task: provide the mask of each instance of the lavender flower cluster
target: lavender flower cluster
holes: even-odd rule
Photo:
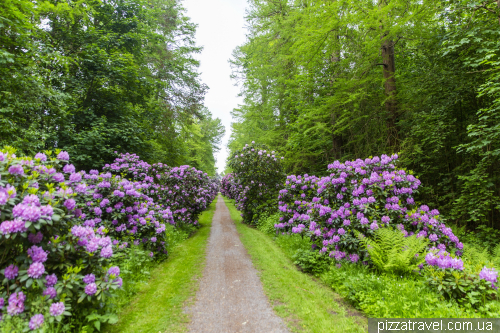
[[[45,317],[39,313],[27,318],[29,314],[25,310],[25,302],[32,302],[38,299],[45,298],[44,302],[50,315],[61,321],[67,305],[77,309],[77,298],[84,293],[85,286],[80,273],[94,274],[98,277],[97,286],[105,296],[110,296],[113,289],[120,288],[121,284],[117,279],[105,281],[106,273],[104,269],[119,246],[124,246],[121,240],[109,236],[104,226],[85,225],[84,216],[91,215],[92,205],[84,205],[90,197],[103,195],[93,183],[84,181],[85,172],[76,172],[75,167],[69,163],[69,154],[60,150],[55,157],[51,152],[36,154],[34,158],[24,157],[18,158],[10,148],[0,152],[0,171],[3,175],[0,181],[0,208],[2,215],[0,222],[0,242],[4,255],[0,260],[0,275],[4,276],[0,290],[0,315],[3,319],[14,316],[25,318],[27,327],[32,330],[42,327]],[[82,302],[82,306],[93,306],[98,303],[95,298]],[[71,280],[59,279],[63,275],[70,276]],[[6,310],[2,309],[7,299]],[[61,295],[66,295],[63,303]]]
[[[161,163],[151,165],[143,161],[136,154],[122,154],[111,164],[105,166],[104,170],[118,175],[125,174],[129,179],[133,179],[142,183],[145,189],[144,193],[150,197],[156,202],[162,203],[163,207],[170,210],[176,223],[192,224],[197,225],[197,218],[200,213],[204,211],[213,200],[219,191],[218,182],[211,178],[205,173],[187,165],[173,168]]]
[[[256,224],[260,217],[260,213],[275,204],[277,194],[285,177],[283,170],[282,163],[284,157],[280,157],[278,153],[270,150],[264,145],[255,144],[253,141],[251,145],[246,145],[229,158],[229,167],[233,169],[233,173],[224,177],[221,183],[221,193],[236,201],[237,208],[242,211],[243,221],[250,224]]]
[[[312,239],[316,247],[338,260],[345,258],[351,258],[350,254],[357,254],[355,258],[367,256],[359,246],[359,240],[354,236],[356,230],[369,238],[379,227],[394,226],[406,236],[415,235],[428,238],[433,246],[441,250],[452,250],[459,255],[463,245],[453,233],[443,222],[437,210],[430,210],[426,205],[416,206],[414,196],[420,185],[420,181],[410,172],[396,168],[397,155],[389,156],[384,155],[370,159],[341,162],[336,161],[328,166],[330,173],[328,177],[302,176],[288,176],[284,188],[280,190],[279,197],[280,223],[275,225],[276,231],[306,234]]]
[[[7,320],[14,315],[25,320],[26,328],[33,330],[42,327],[46,319],[42,313],[29,313],[25,309],[25,303],[40,300],[47,308],[44,312],[59,321],[66,315],[83,307],[96,308],[119,287],[123,286],[119,266],[109,266],[115,256],[133,243],[137,245],[141,244],[151,250],[151,256],[166,254],[165,224],[174,224],[174,216],[160,183],[153,181],[149,175],[140,180],[134,177],[127,178],[106,169],[102,172],[93,169],[89,172],[79,171],[70,163],[69,153],[62,151],[39,153],[33,157],[17,157],[12,149],[5,149],[0,152],[0,209],[2,216],[0,223],[0,242],[4,256],[0,257],[0,294],[0,318]],[[217,185],[196,173],[203,181],[196,189],[198,194],[196,203],[184,208],[188,210],[193,207],[204,208],[216,194]],[[174,170],[181,178],[195,171],[187,167]],[[179,186],[166,191],[178,192],[189,191]],[[162,168],[159,164],[153,172]]]

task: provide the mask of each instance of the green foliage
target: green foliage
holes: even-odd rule
[[[311,274],[317,276],[326,271],[332,263],[332,261],[326,254],[322,254],[317,251],[299,249],[292,257],[293,263],[301,268],[303,272]]]
[[[486,249],[493,250],[498,244],[500,237],[500,231],[493,228],[482,225],[477,228],[474,232],[463,232],[462,235],[458,234],[456,235],[461,238],[464,242],[476,245]]]
[[[371,261],[379,271],[383,272],[399,274],[407,274],[417,272],[421,269],[418,267],[425,262],[426,249],[429,243],[428,239],[424,237],[417,238],[416,235],[406,237],[401,231],[386,227],[378,229],[373,235],[373,239],[361,236],[358,231],[357,235],[360,241],[368,251]]]
[[[225,178],[232,177],[233,185],[238,187],[235,199],[238,207],[242,212],[245,223],[256,225],[258,224],[262,213],[266,212],[270,213],[276,212],[278,192],[285,178],[281,159],[278,153],[269,149],[266,145],[252,143],[248,144],[229,157],[228,161],[228,165],[233,171],[232,176],[225,176]]]
[[[257,223],[257,229],[266,234],[271,235],[275,234],[276,233],[274,225],[279,222],[279,214],[277,213],[270,215],[263,213],[260,218],[260,219]]]
[[[500,311],[500,302],[489,302],[477,312],[473,309],[460,307],[456,301],[443,301],[426,283],[423,279],[416,277],[401,277],[388,274],[375,274],[370,271],[367,266],[349,263],[344,263],[341,268],[332,267],[328,272],[322,275],[321,279],[357,307],[371,317],[382,318],[455,318],[496,317]]]
[[[412,0],[370,1],[315,1],[311,2],[278,0],[274,1],[250,1],[247,19],[249,30],[247,42],[234,50],[232,59],[233,75],[241,84],[244,103],[233,111],[234,124],[229,146],[233,153],[251,140],[265,143],[280,150],[286,158],[284,166],[287,173],[325,175],[327,164],[336,159],[341,161],[400,152],[402,166],[415,171],[423,185],[417,199],[435,207],[452,221],[473,231],[480,224],[500,229],[500,101],[500,68],[498,7],[494,1],[459,0],[455,1]],[[394,91],[389,94],[384,52],[388,45],[394,46]]]
[[[488,300],[494,299],[498,299],[498,293],[491,288],[491,283],[479,278],[478,274],[465,270],[466,271],[450,270],[443,270],[437,269],[431,266],[427,266],[425,270],[425,274],[428,284],[441,295],[448,299],[453,299],[457,301],[463,306],[470,308],[477,308],[480,306],[484,306]]]
[[[123,0],[111,2],[71,0],[62,2],[57,0],[32,1],[26,0],[14,1],[6,0],[0,6],[0,145],[12,145],[25,155],[32,155],[44,149],[60,148],[69,151],[79,169],[99,168],[112,161],[114,151],[138,153],[149,163],[161,162],[173,165],[192,164],[211,174],[215,174],[213,153],[217,150],[223,130],[219,120],[213,119],[209,111],[203,108],[203,100],[207,87],[200,82],[197,70],[199,63],[193,56],[202,50],[194,44],[195,25],[186,16],[180,2],[173,0]]]

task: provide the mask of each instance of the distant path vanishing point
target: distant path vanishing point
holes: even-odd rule
[[[225,333],[248,332],[283,333],[288,332],[282,320],[273,311],[263,291],[262,285],[255,269],[247,252],[240,240],[234,223],[230,217],[229,211],[220,195],[219,195],[213,220],[206,255],[206,264],[197,294],[195,304],[187,311],[192,314],[192,320],[189,326],[189,333],[210,332]]]

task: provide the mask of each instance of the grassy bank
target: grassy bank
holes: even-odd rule
[[[295,332],[366,332],[367,326],[367,319],[349,307],[341,304],[342,300],[330,289],[318,282],[312,277],[297,270],[296,266],[292,263],[281,249],[265,234],[241,223],[240,213],[229,199],[225,198],[225,202],[229,209],[232,219],[234,220],[242,242],[248,251],[256,268],[260,271],[260,277],[266,294],[270,300],[277,314],[285,319],[290,329]]]
[[[151,271],[151,277],[147,283],[143,285],[128,306],[124,307],[119,314],[119,320],[116,325],[106,325],[105,332],[135,333],[140,332],[184,332],[190,317],[182,311],[190,298],[194,296],[198,285],[197,281],[203,271],[204,256],[209,234],[217,198],[199,218],[200,228],[191,238],[177,244],[169,258]]]

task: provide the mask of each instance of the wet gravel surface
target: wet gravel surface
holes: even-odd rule
[[[282,320],[273,311],[263,291],[261,282],[246,250],[241,243],[235,226],[230,217],[229,211],[220,195],[219,195],[214,216],[207,251],[206,265],[200,283],[200,287],[196,295],[196,300],[194,305],[186,311],[192,314],[192,320],[189,326],[189,332],[218,332],[222,333],[251,332],[288,332]]]

